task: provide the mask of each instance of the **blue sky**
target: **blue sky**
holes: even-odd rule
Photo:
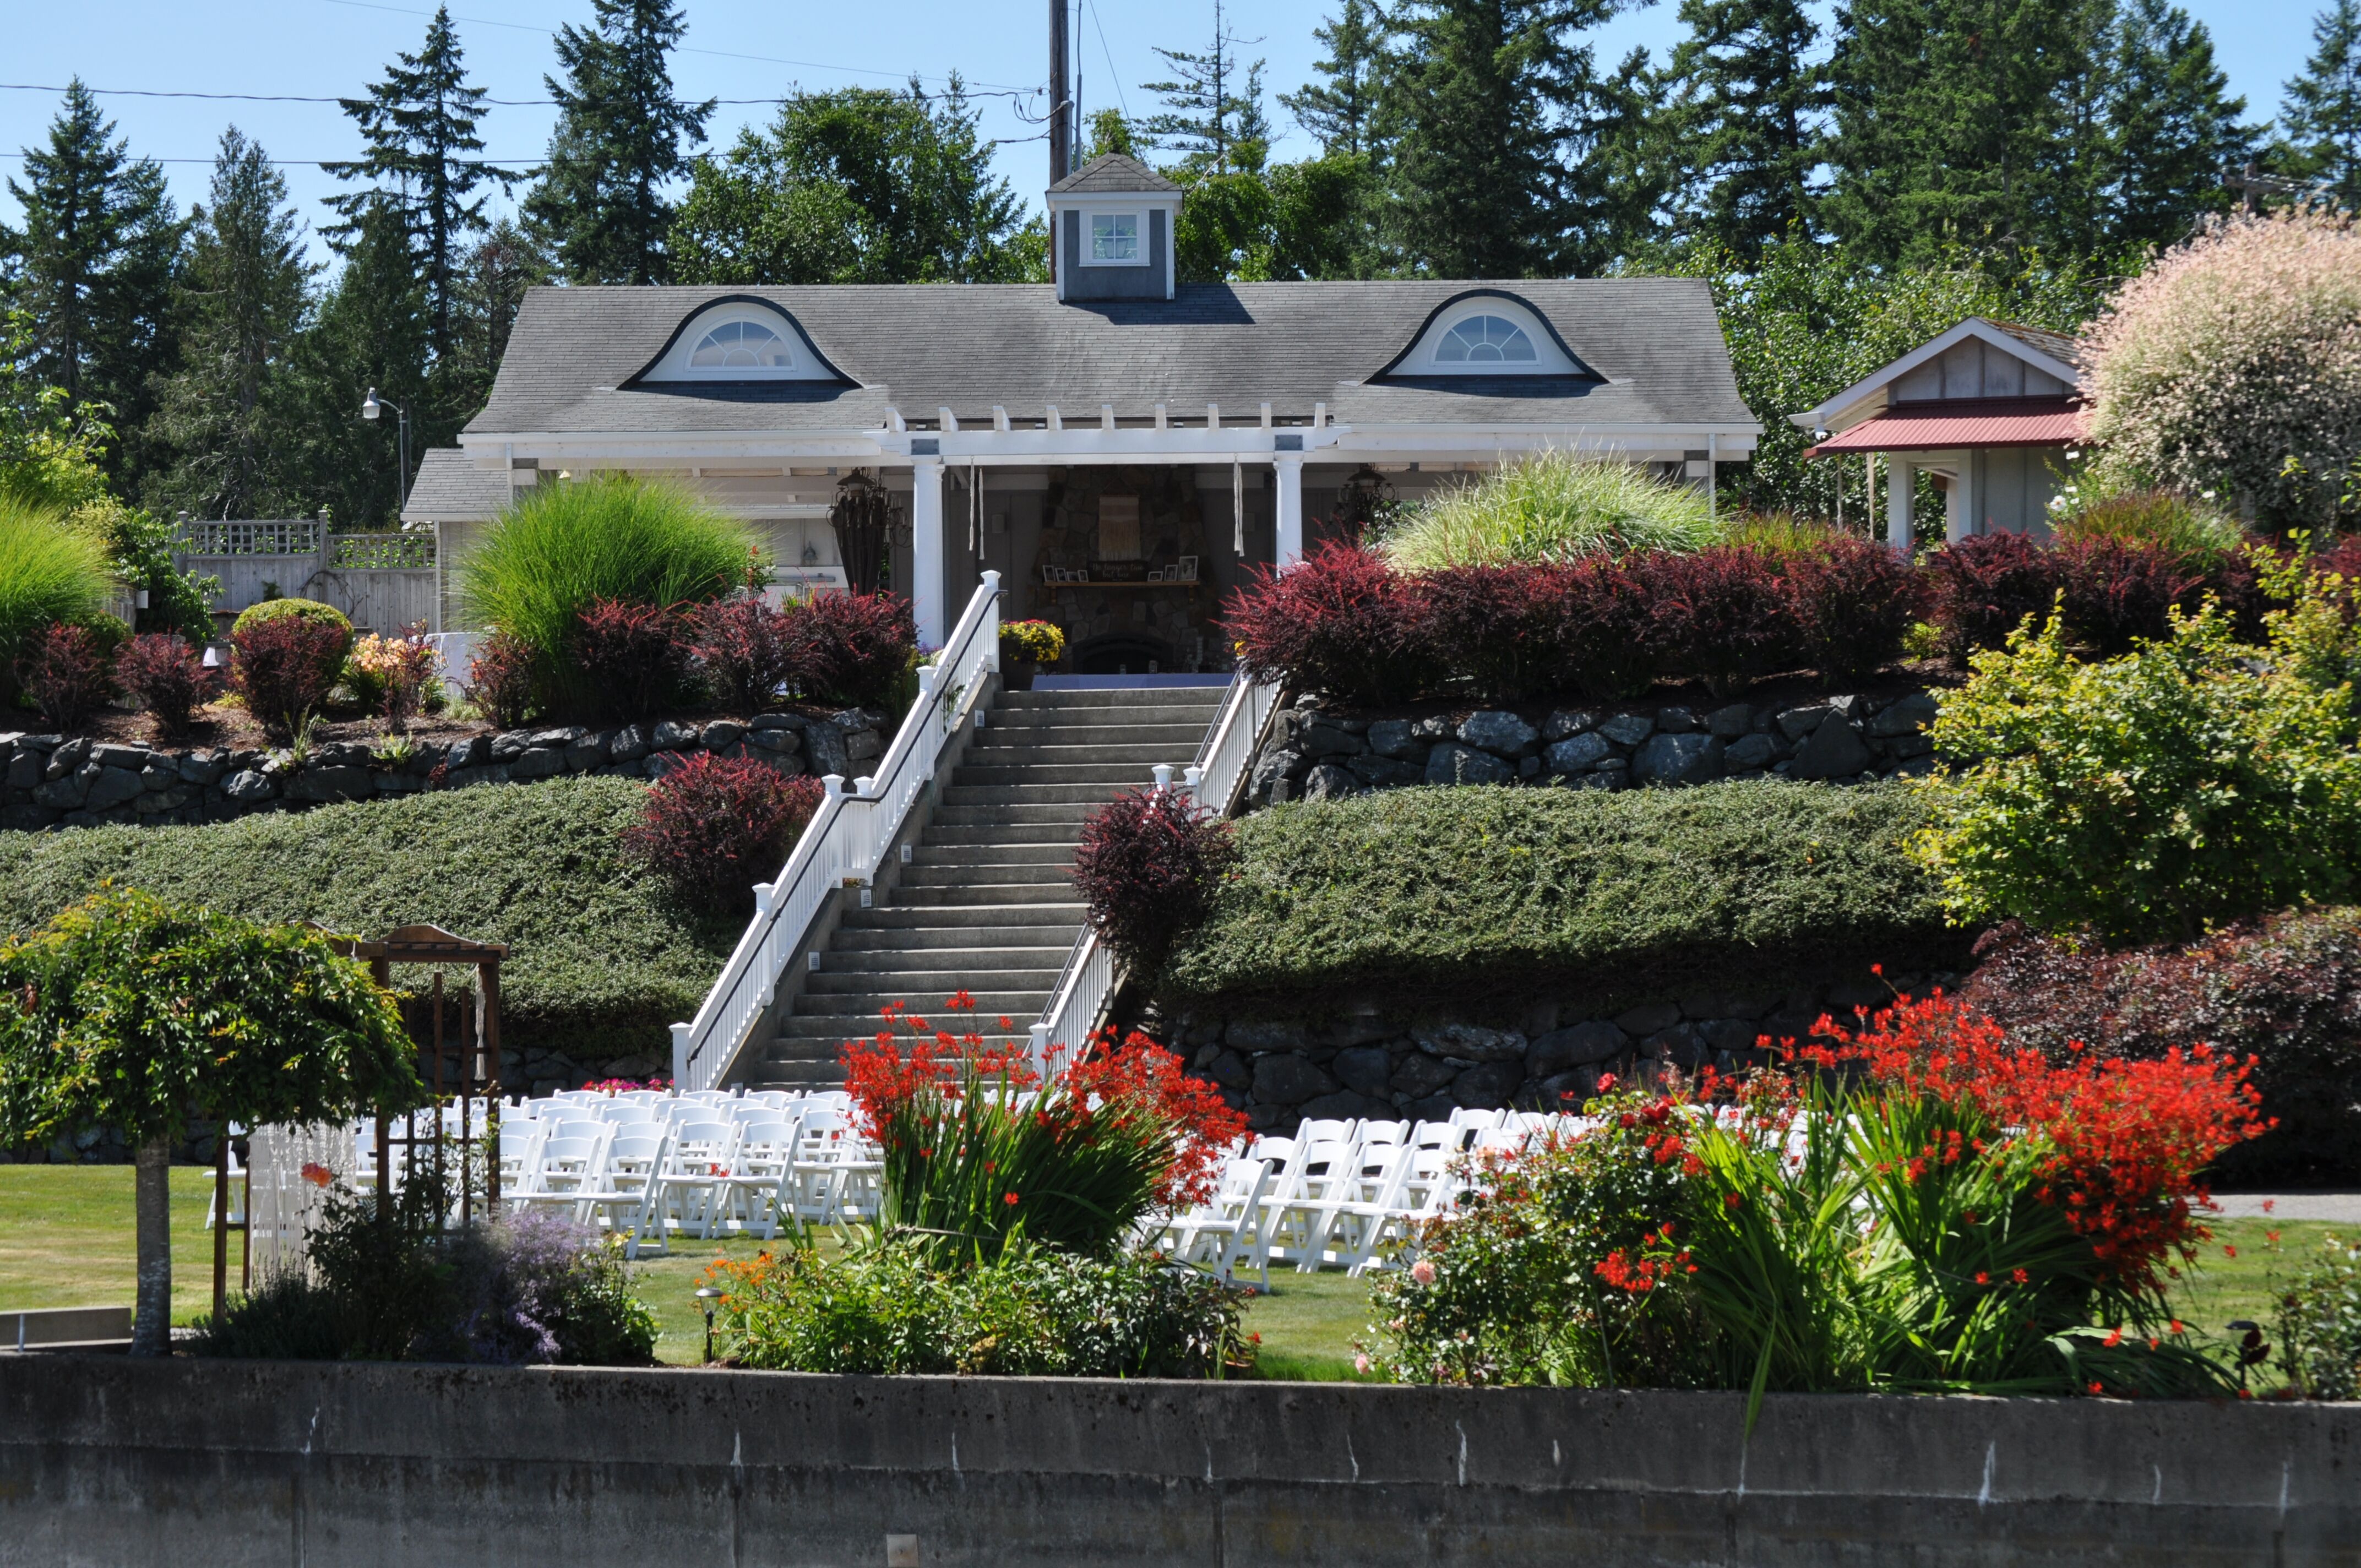
[[[357,93],[398,50],[416,49],[433,5],[409,0],[274,0],[269,4],[170,0],[8,0],[5,80],[55,87],[77,72],[94,88],[327,96]],[[1036,0],[813,5],[807,0],[688,0],[689,32],[675,74],[685,94],[752,100],[851,84],[896,84],[916,71],[933,86],[956,69],[982,93],[987,135],[1009,138],[1038,137],[1021,111],[1039,112],[1047,6]],[[335,104],[232,102],[110,95],[102,101],[137,152],[161,159],[181,203],[201,195],[222,127],[234,121],[278,159],[301,162],[353,156],[357,142]],[[1163,76],[1154,45],[1199,49],[1211,34],[1213,0],[1169,0],[1153,5],[1087,0],[1079,26],[1084,111],[1113,101],[1137,114],[1153,104],[1139,84]],[[474,79],[496,98],[545,98],[541,77],[554,67],[550,34],[561,22],[588,18],[588,0],[461,0],[453,7]],[[2275,111],[2281,84],[2308,53],[2314,0],[2182,0],[2213,31],[2219,57],[2255,119]],[[1317,49],[1311,34],[1334,0],[1263,0],[1230,11],[1231,30],[1260,40],[1244,52],[1268,59],[1268,86],[1289,91],[1307,79]],[[0,174],[21,177],[16,150],[41,139],[58,104],[51,92],[0,90]],[[544,150],[554,110],[533,105],[494,107],[484,123],[488,156],[530,161]],[[1659,1],[1615,19],[1597,35],[1602,61],[1640,45],[1661,51],[1680,35],[1676,0]],[[998,150],[1000,167],[1021,194],[1038,206],[1047,154],[1039,139],[1013,139]],[[318,199],[337,187],[313,166],[282,170],[308,222],[319,222]],[[718,108],[710,138],[725,144],[741,126],[768,119],[770,107],[750,103]],[[1283,158],[1309,150],[1309,142],[1274,104]],[[15,221],[16,203],[0,194],[0,209]]]

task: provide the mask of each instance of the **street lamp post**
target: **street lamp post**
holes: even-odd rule
[[[397,517],[401,510],[406,510],[407,462],[408,446],[406,409],[384,400],[379,400],[373,386],[368,388],[360,412],[365,421],[374,422],[379,419],[382,408],[391,407],[397,414],[398,424]]]

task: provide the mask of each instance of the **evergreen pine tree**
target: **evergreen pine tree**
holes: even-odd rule
[[[1234,50],[1241,44],[1260,41],[1241,39],[1226,30],[1221,0],[1215,0],[1213,38],[1208,51],[1199,54],[1157,48],[1177,80],[1143,83],[1144,90],[1162,95],[1167,109],[1140,122],[1136,130],[1155,144],[1181,154],[1187,165],[1226,174],[1239,162],[1240,143],[1268,146],[1271,130],[1261,104],[1263,60],[1242,69]],[[1250,152],[1245,160],[1255,161],[1260,155]]]
[[[594,0],[594,23],[588,30],[567,23],[555,43],[566,81],[544,78],[560,110],[546,164],[526,204],[527,215],[550,238],[566,277],[577,282],[644,284],[669,280],[666,242],[675,214],[664,188],[690,169],[686,148],[700,139],[715,104],[685,104],[675,94],[666,58],[686,33],[685,14],[667,0]]]
[[[2361,0],[2335,0],[2315,17],[2312,31],[2315,48],[2302,72],[2285,84],[2279,120],[2284,138],[2274,160],[2291,174],[2328,180],[2338,200],[2348,208],[2361,206]]]
[[[2256,132],[2241,123],[2246,101],[2227,94],[2227,77],[2215,64],[2209,31],[2169,0],[2125,0],[2116,26],[2107,109],[2113,159],[2111,236],[2118,247],[2169,246],[2183,237],[2200,215],[2229,205],[2221,173],[2248,156]]]
[[[342,269],[296,346],[287,371],[275,383],[288,494],[303,497],[295,510],[309,511],[324,505],[341,527],[389,526],[397,514],[397,420],[364,422],[358,411],[368,389],[412,412],[412,469],[430,445],[447,444],[456,430],[456,415],[433,410],[430,363],[431,314],[423,283],[413,271],[407,217],[390,201],[357,211],[342,251]]]
[[[483,229],[486,197],[476,193],[489,183],[506,185],[517,177],[470,156],[485,147],[476,133],[485,93],[467,83],[462,51],[446,7],[438,7],[419,54],[401,54],[382,81],[370,85],[366,98],[342,100],[344,109],[357,124],[368,150],[359,160],[324,164],[326,171],[342,180],[372,181],[369,188],[328,199],[345,221],[330,233],[343,238],[356,232],[359,217],[390,205],[403,219],[427,300],[430,349],[437,359],[451,356],[456,346],[455,292],[470,236]]]
[[[469,418],[485,403],[527,290],[554,281],[555,269],[544,248],[528,229],[505,214],[495,221],[467,258],[456,287],[460,324],[456,365],[450,378],[458,408]]]
[[[1596,93],[1591,50],[1569,38],[1613,14],[1615,0],[1406,0],[1393,19],[1403,45],[1384,78],[1381,118],[1394,134],[1389,215],[1403,258],[1414,270],[1438,277],[1508,278],[1562,269],[1566,214],[1564,155]]]
[[[27,370],[38,384],[63,389],[69,419],[96,419],[125,433],[101,458],[108,476],[120,488],[136,487],[148,459],[137,434],[155,407],[148,378],[171,364],[170,312],[173,277],[185,230],[167,190],[161,167],[149,159],[134,159],[78,77],[71,83],[44,148],[24,149],[26,181],[7,182],[22,215],[22,229],[0,228],[0,275],[8,274],[12,302],[29,316],[32,353]]]
[[[1814,229],[1819,194],[1814,173],[1822,161],[1831,95],[1826,61],[1815,58],[1820,29],[1802,0],[1684,0],[1679,16],[1690,32],[1674,49],[1667,71],[1671,95],[1664,124],[1684,156],[1683,225],[1751,258],[1769,239]]]
[[[152,426],[159,445],[173,453],[172,466],[151,488],[158,509],[183,508],[211,518],[280,516],[282,508],[272,385],[303,321],[312,267],[304,256],[301,225],[288,202],[288,186],[259,147],[232,126],[223,135],[207,202],[193,210],[191,247],[179,296],[182,367],[161,383],[160,405]]]
[[[1386,25],[1383,14],[1370,0],[1345,0],[1337,17],[1316,27],[1313,35],[1328,53],[1313,64],[1323,80],[1278,97],[1305,131],[1318,139],[1327,155],[1375,155],[1373,119],[1386,58]]]

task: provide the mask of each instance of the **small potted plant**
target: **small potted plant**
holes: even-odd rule
[[[1061,629],[1049,622],[1035,620],[1005,623],[1000,631],[1001,673],[1006,690],[1030,691],[1040,665],[1053,663],[1064,654],[1065,640]]]

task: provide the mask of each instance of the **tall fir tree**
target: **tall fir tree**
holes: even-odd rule
[[[323,298],[277,386],[283,411],[280,426],[290,493],[302,493],[303,510],[325,507],[341,528],[389,527],[396,519],[400,490],[409,478],[399,471],[397,420],[362,421],[359,410],[368,389],[412,413],[412,471],[428,446],[448,443],[456,427],[430,419],[434,392],[430,342],[431,314],[424,286],[413,269],[407,217],[391,201],[357,211],[342,250],[342,270]]]
[[[1689,33],[1674,49],[1667,69],[1669,96],[1663,126],[1681,161],[1680,225],[1752,258],[1770,239],[1816,230],[1823,158],[1832,97],[1827,60],[1819,57],[1820,28],[1803,0],[1685,0],[1679,14]]]
[[[1345,0],[1336,17],[1315,27],[1313,36],[1327,52],[1312,65],[1322,79],[1292,93],[1279,94],[1279,101],[1307,133],[1317,138],[1327,155],[1374,156],[1378,152],[1374,120],[1387,55],[1387,25],[1383,11],[1370,0]]]
[[[0,228],[0,246],[11,302],[29,317],[32,353],[27,369],[38,384],[62,389],[67,418],[111,424],[123,438],[105,446],[101,461],[108,478],[120,488],[136,488],[151,459],[137,434],[155,409],[150,376],[171,367],[174,342],[170,321],[173,280],[185,233],[158,163],[132,157],[78,77],[71,82],[44,147],[24,149],[25,180],[7,181],[20,210],[22,228]]]
[[[1616,0],[1406,0],[1392,18],[1402,46],[1385,77],[1381,117],[1394,136],[1389,212],[1393,239],[1411,270],[1440,277],[1509,278],[1564,269],[1567,220],[1566,151],[1597,93],[1591,50],[1572,38],[1613,14]]]
[[[2204,214],[2225,209],[2230,200],[2220,177],[2252,151],[2257,132],[2242,123],[2246,100],[2229,95],[2227,75],[2216,66],[2209,30],[2171,0],[2125,0],[2116,24],[2107,94],[2111,159],[2110,237],[2117,247],[2166,247],[2182,238]]]
[[[150,486],[151,503],[159,510],[180,508],[214,519],[280,515],[290,503],[282,486],[276,384],[305,316],[312,266],[305,258],[302,225],[288,201],[288,186],[261,148],[233,126],[223,134],[206,203],[194,208],[189,255],[178,297],[182,367],[161,382],[159,406],[151,426],[159,446],[172,453],[171,466]]]
[[[2291,174],[2327,181],[2339,202],[2349,209],[2361,205],[2361,0],[2334,0],[2313,22],[2314,49],[2302,71],[2285,84],[2279,119],[2283,138],[2273,161]]]
[[[553,282],[555,269],[545,249],[528,228],[505,214],[495,220],[467,258],[456,287],[460,323],[456,365],[448,374],[462,408],[479,409],[486,400],[525,294],[531,288]]]
[[[323,165],[326,171],[341,180],[369,181],[368,188],[328,199],[344,221],[333,233],[341,239],[355,233],[361,214],[394,210],[403,220],[427,302],[430,350],[438,360],[452,356],[456,344],[456,295],[459,275],[473,236],[485,229],[486,186],[508,184],[517,177],[475,157],[485,146],[476,132],[486,93],[467,82],[463,53],[446,7],[437,7],[419,54],[402,54],[364,98],[342,100],[344,110],[356,121],[368,149],[360,159]]]
[[[1259,41],[1242,39],[1227,31],[1222,0],[1215,0],[1213,38],[1203,54],[1156,48],[1176,79],[1143,84],[1144,90],[1162,95],[1166,109],[1141,121],[1135,130],[1159,147],[1180,154],[1185,164],[1220,173],[1259,160],[1259,150],[1241,150],[1245,144],[1266,148],[1272,136],[1261,102],[1263,60],[1243,67],[1235,51],[1243,44]]]
[[[566,277],[577,283],[656,284],[669,280],[668,236],[676,214],[666,186],[689,171],[688,148],[701,139],[715,102],[686,104],[675,94],[667,58],[686,34],[684,12],[665,0],[594,0],[594,22],[588,30],[567,23],[555,43],[566,79],[544,78],[560,110],[546,164],[526,204],[527,216],[548,236]]]

